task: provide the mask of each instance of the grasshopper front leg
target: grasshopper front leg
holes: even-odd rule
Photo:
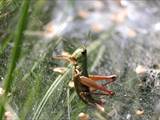
[[[59,55],[52,57],[55,59],[57,59],[67,61],[70,63],[75,64],[77,63],[77,61],[74,55],[72,55],[66,52],[65,52],[63,53],[61,54],[63,55]]]

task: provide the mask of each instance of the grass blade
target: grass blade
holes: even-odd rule
[[[4,114],[4,108],[7,101],[7,96],[11,88],[11,84],[13,79],[11,78],[13,78],[12,73],[13,75],[14,70],[19,59],[20,54],[23,41],[22,36],[23,38],[23,31],[25,30],[27,22],[28,14],[28,12],[30,0],[24,0],[21,7],[20,14],[19,22],[18,22],[16,30],[14,37],[15,37],[13,50],[12,50],[11,54],[11,58],[10,58],[8,70],[5,78],[4,84],[4,88],[5,92],[0,102],[0,119],[2,119]]]
[[[38,120],[39,116],[40,116],[41,112],[45,105],[47,101],[51,95],[57,87],[67,76],[70,72],[71,71],[71,67],[70,69],[69,67],[63,75],[59,75],[56,80],[55,80],[47,91],[43,98],[42,99],[39,105],[38,106],[38,107],[35,112],[33,117],[32,120]]]

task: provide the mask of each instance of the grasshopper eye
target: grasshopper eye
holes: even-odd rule
[[[86,48],[82,53],[84,55],[85,55],[87,51],[86,52]]]

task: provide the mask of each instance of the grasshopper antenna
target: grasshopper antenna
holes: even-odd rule
[[[87,40],[83,41],[85,42],[81,41],[80,42],[83,49],[86,49],[86,46]]]
[[[83,44],[83,40],[82,42],[81,40],[82,48],[86,49],[87,39],[86,39]],[[92,40],[92,35],[90,30],[87,35],[87,38],[90,40]]]
[[[84,42],[84,44],[82,44],[82,48],[85,49],[86,49],[86,45],[87,41],[86,39]]]

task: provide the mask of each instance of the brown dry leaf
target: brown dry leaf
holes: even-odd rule
[[[55,24],[52,23],[54,22],[49,22],[48,24],[44,26],[44,30],[43,33],[44,37],[48,38],[52,38],[58,34],[57,32],[57,28]]]
[[[129,28],[127,32],[128,33],[128,37],[133,38],[134,36],[135,38],[137,34],[136,31],[132,30],[134,29]]]
[[[89,12],[88,12],[84,10],[79,10],[78,12],[78,16],[83,19],[87,18],[89,16]]]
[[[103,28],[103,26],[101,24],[97,23],[93,23],[91,26],[91,30],[94,32],[99,33],[97,32],[102,32]]]
[[[54,32],[54,26],[52,22],[49,22],[48,24],[44,26],[44,29],[45,31],[51,33],[49,32]]]
[[[138,109],[140,110],[136,110],[136,115],[140,115],[139,116],[144,114],[144,110]]]
[[[85,113],[81,113],[78,115],[80,120],[89,120],[89,115]]]
[[[119,11],[112,14],[111,19],[113,21],[118,24],[119,24],[125,21],[126,17],[128,16],[128,12],[127,8],[124,8],[120,10]]]

